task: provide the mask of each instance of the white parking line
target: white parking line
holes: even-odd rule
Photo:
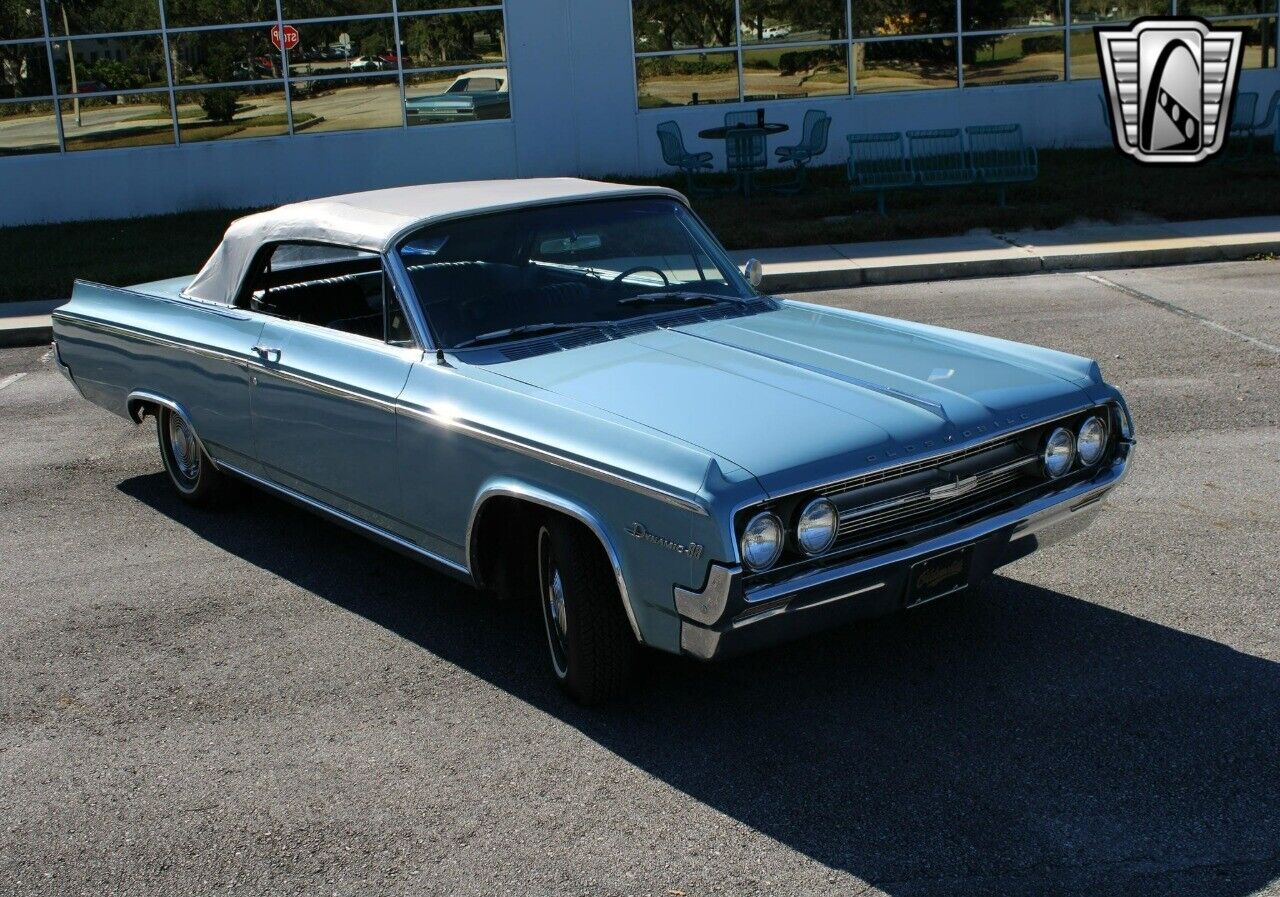
[[[27,373],[17,373],[19,374],[10,375],[6,377],[0,378],[0,391],[7,387],[25,377]]]

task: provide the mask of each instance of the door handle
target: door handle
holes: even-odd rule
[[[259,356],[262,360],[270,362],[279,362],[281,355],[281,350],[278,348],[257,345],[252,347],[252,351]]]

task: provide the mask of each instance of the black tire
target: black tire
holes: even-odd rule
[[[232,487],[227,477],[216,469],[203,449],[194,431],[184,417],[162,406],[156,415],[157,435],[161,455],[169,481],[179,496],[189,503],[199,506],[214,506],[228,498]]]
[[[638,645],[624,610],[613,571],[596,537],[578,523],[563,518],[550,518],[537,528],[539,604],[545,629],[552,671],[562,688],[579,704],[598,704],[620,696],[628,690],[634,674]]]

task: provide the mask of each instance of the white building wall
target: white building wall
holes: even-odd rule
[[[723,145],[697,140],[697,130],[721,123],[727,104],[636,112],[630,5],[624,0],[520,0],[507,5],[507,27],[513,120],[192,144],[0,158],[0,225],[141,215],[202,208],[262,206],[322,195],[420,182],[531,176],[650,174],[665,170],[654,130],[662,120],[678,120],[690,148],[712,149],[723,166]],[[845,133],[1020,121],[1028,140],[1041,147],[1102,146],[1111,142],[1097,99],[1101,86],[1095,81],[943,90],[769,103],[767,117],[798,128],[806,108],[822,108],[833,116],[829,149],[821,163],[842,163],[847,155]],[[1280,86],[1280,71],[1245,71],[1239,89],[1259,91],[1264,101]]]

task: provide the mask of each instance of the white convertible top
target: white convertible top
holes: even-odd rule
[[[409,231],[438,220],[541,204],[633,195],[667,195],[684,201],[678,192],[660,187],[639,187],[572,178],[549,178],[478,181],[414,185],[317,199],[290,204],[233,221],[218,248],[182,293],[185,297],[219,304],[232,305],[250,264],[262,244],[278,242],[312,242],[382,252]]]

